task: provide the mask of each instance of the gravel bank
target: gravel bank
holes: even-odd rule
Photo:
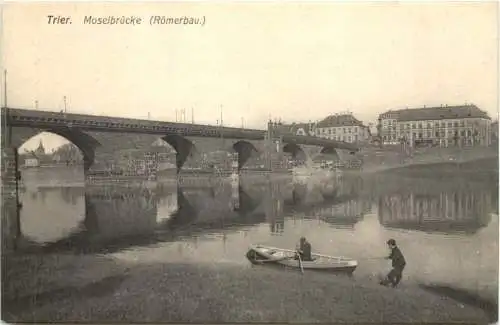
[[[403,286],[397,289],[386,288],[367,280],[307,272],[303,275],[294,271],[283,271],[267,267],[251,267],[246,265],[180,264],[131,264],[105,257],[85,256],[29,256],[3,259],[2,318],[6,322],[50,321],[117,322],[342,322],[470,322],[483,324],[491,322],[483,310],[420,289],[416,286]]]

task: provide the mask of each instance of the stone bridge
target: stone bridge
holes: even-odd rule
[[[85,172],[92,171],[112,170],[123,165],[124,161],[130,160],[130,152],[139,151],[147,152],[152,150],[152,145],[160,139],[174,151],[176,156],[175,161],[178,174],[184,166],[199,168],[207,155],[216,151],[220,151],[234,154],[231,159],[237,160],[238,171],[249,161],[253,159],[271,169],[273,159],[280,159],[287,154],[297,160],[304,160],[319,153],[338,155],[338,150],[357,151],[357,147],[353,144],[307,136],[298,136],[281,131],[275,124],[269,122],[267,130],[248,129],[195,124],[179,123],[100,116],[51,112],[47,111],[2,108],[2,139],[3,159],[9,159],[18,148],[32,137],[42,132],[50,132],[66,138],[80,149],[83,155]]]

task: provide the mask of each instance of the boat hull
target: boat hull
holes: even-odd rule
[[[300,270],[302,265],[303,270],[319,271],[333,273],[345,273],[352,274],[357,267],[357,261],[350,259],[339,257],[328,256],[319,254],[312,254],[313,258],[313,261],[302,261],[302,263],[297,259],[295,259],[295,251],[271,247],[257,245],[250,248],[246,255],[247,259],[254,265],[260,265],[267,264]]]

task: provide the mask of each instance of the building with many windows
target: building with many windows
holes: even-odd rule
[[[367,142],[370,138],[370,129],[350,113],[344,113],[342,114],[337,114],[329,116],[317,123],[315,132],[316,136],[324,138],[352,143]]]
[[[482,111],[476,105],[450,106],[446,106],[437,107],[426,107],[414,109],[390,110],[379,115],[379,121],[378,128],[380,137],[384,144],[395,144],[406,143],[413,146],[420,144],[436,145],[445,147],[452,146],[472,146],[476,145],[487,146],[491,144],[491,119],[486,112]]]

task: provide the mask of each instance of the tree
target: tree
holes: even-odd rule
[[[55,160],[66,162],[81,163],[83,160],[83,156],[78,147],[72,143],[68,143],[61,146],[54,151],[53,156]]]

